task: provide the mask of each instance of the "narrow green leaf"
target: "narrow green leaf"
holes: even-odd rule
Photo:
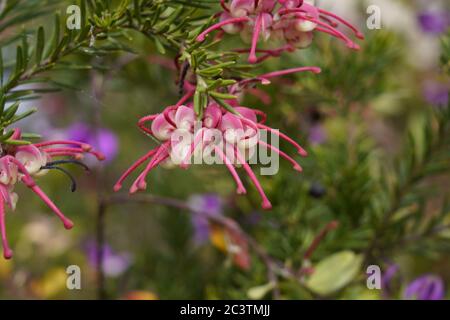
[[[19,146],[22,145],[27,145],[31,144],[31,142],[23,140],[7,140],[3,142],[6,144]]]
[[[41,25],[41,28],[40,26],[37,33],[36,48],[36,54],[35,52],[36,58],[36,65],[40,65],[40,64],[42,60],[44,47],[45,45],[45,38],[44,29]]]
[[[16,113],[19,107],[20,103],[20,102],[17,101],[9,107],[8,108],[4,113],[3,118],[4,121],[9,121]]]
[[[220,68],[222,69],[235,64],[237,62],[233,61],[227,61],[229,62],[225,62],[214,65],[206,68],[202,69],[203,72],[207,72],[210,71],[218,69],[216,68]]]
[[[60,15],[57,13],[54,18],[54,23],[53,32],[50,40],[44,54],[45,58],[49,57],[56,49],[58,47],[60,35],[60,23],[61,25],[60,19]]]
[[[28,54],[29,48],[27,39],[27,35],[24,30],[22,34],[22,44],[23,52],[22,50],[23,56],[23,69],[26,69],[28,65],[28,61],[29,59]]]
[[[3,48],[0,48],[0,84],[2,88],[3,86],[4,80],[3,82],[4,74],[3,57]]]
[[[221,99],[213,96],[212,97],[217,103],[228,111],[236,115],[237,115],[241,116],[239,112],[238,112],[230,105]]]
[[[13,117],[10,122],[11,124],[19,121],[29,116],[37,111],[37,109],[33,108],[19,115]]]
[[[156,47],[159,53],[163,55],[166,54],[166,50],[165,50],[164,46],[158,38],[157,36],[153,36],[152,38],[154,41]]]
[[[198,114],[199,116],[201,109],[201,95],[200,91],[196,90],[194,96],[193,103],[194,101],[194,110],[197,116]]]
[[[0,92],[1,96],[0,97],[0,116],[4,115],[3,114],[6,100],[6,96],[2,93],[4,92]]]
[[[133,1],[134,11],[134,15],[136,19],[137,19],[140,24],[141,22],[141,9],[139,0],[135,0]]]
[[[15,70],[14,75],[15,76],[19,75],[21,73],[23,69],[23,57],[22,48],[19,44],[19,46],[17,46],[16,57],[16,66]]]
[[[206,71],[202,70],[197,70],[197,74],[207,77],[212,77],[210,78],[216,77],[222,74],[223,73],[223,69],[219,68],[215,69],[210,69]]]
[[[80,6],[81,22],[81,26],[82,30],[87,29],[89,29],[86,26],[87,16],[86,5],[86,1],[84,0],[80,0]]]
[[[51,60],[54,61],[64,49],[69,40],[67,35],[65,35],[62,39],[57,45],[55,49],[52,53],[51,56]]]
[[[232,100],[238,98],[234,95],[225,93],[221,93],[216,91],[212,91],[208,93],[213,97],[225,100]]]
[[[4,142],[4,141],[9,139],[14,133],[14,130],[9,130],[7,133],[3,134],[0,138],[0,142]]]
[[[42,137],[41,135],[34,133],[23,132],[21,136],[22,136],[22,139],[27,140],[41,139]]]

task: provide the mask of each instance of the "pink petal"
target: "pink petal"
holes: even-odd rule
[[[273,10],[276,4],[276,0],[260,0],[258,4],[258,11],[263,12],[271,13]]]
[[[176,112],[174,121],[178,129],[182,129],[191,130],[193,127],[195,123],[196,117],[195,113],[193,109],[183,105],[178,108]]]
[[[231,15],[234,17],[240,17],[247,16],[254,11],[254,0],[234,0],[231,2],[230,9]]]
[[[224,131],[231,129],[236,130],[243,130],[243,125],[239,117],[231,113],[227,112],[222,117],[220,128],[223,132]]]
[[[210,128],[216,128],[219,123],[222,117],[222,113],[221,108],[214,104],[210,104],[206,109],[204,114],[203,123],[205,127]]]
[[[257,121],[257,117],[256,113],[252,109],[245,107],[239,106],[241,107],[235,107],[234,109],[247,119],[252,121],[256,123]]]
[[[163,114],[159,114],[153,121],[151,127],[153,134],[157,139],[161,141],[165,141],[169,139],[172,131],[174,130],[174,128],[165,118]]]

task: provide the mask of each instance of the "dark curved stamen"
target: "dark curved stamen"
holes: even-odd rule
[[[71,159],[67,159],[69,160],[58,160],[50,162],[47,163],[47,166],[53,166],[61,164],[74,164],[78,165],[82,167],[87,171],[90,171],[90,169],[87,165],[80,161]]]
[[[178,78],[178,83],[179,89],[178,87],[179,92],[179,96],[182,96],[184,92],[185,79],[186,79],[190,66],[188,62],[186,61],[185,61],[182,66],[182,68],[180,71],[179,80]]]
[[[77,186],[76,182],[74,178],[70,173],[70,172],[63,168],[55,166],[47,165],[40,168],[42,169],[46,169],[50,170],[53,169],[58,170],[65,174],[71,181],[71,192],[75,192],[77,188]]]

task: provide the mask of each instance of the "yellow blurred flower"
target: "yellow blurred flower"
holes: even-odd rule
[[[210,225],[210,240],[213,245],[217,248],[223,252],[227,253],[227,242],[225,233],[223,228],[220,227],[215,225]]]
[[[0,259],[0,279],[4,279],[10,276],[13,264],[14,263],[10,260],[8,260],[1,258]]]
[[[155,294],[149,291],[132,291],[128,293],[124,296],[125,301],[126,300],[159,300],[158,296]]]
[[[232,258],[235,265],[244,270],[248,270],[251,264],[250,259],[247,241],[240,234],[235,231],[231,229],[226,228],[214,224],[210,224],[210,240],[213,245],[220,250],[225,253],[231,255]]]
[[[67,276],[64,268],[54,268],[47,272],[41,279],[35,280],[31,282],[30,288],[32,292],[36,297],[44,299],[49,299],[54,298],[63,293],[67,290],[66,284]]]

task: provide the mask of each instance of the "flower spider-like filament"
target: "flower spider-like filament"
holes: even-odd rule
[[[40,177],[46,174],[50,169],[56,169],[68,175],[72,182],[72,192],[77,187],[73,178],[65,169],[57,166],[62,164],[71,163],[80,165],[87,169],[85,165],[78,161],[84,153],[89,153],[95,156],[101,161],[105,157],[100,153],[92,150],[92,146],[76,141],[49,141],[33,144],[18,146],[13,146],[9,145],[5,146],[4,151],[0,158],[0,229],[2,238],[3,254],[6,259],[12,258],[12,251],[9,246],[7,240],[5,220],[5,205],[14,211],[19,196],[14,192],[14,188],[17,182],[22,182],[44,201],[43,202],[60,218],[67,230],[73,228],[73,222],[64,215],[61,211],[43,191],[36,183],[33,177]],[[20,139],[21,135],[20,130],[15,129],[13,136],[14,139]],[[54,159],[62,156],[74,158],[72,159]]]

